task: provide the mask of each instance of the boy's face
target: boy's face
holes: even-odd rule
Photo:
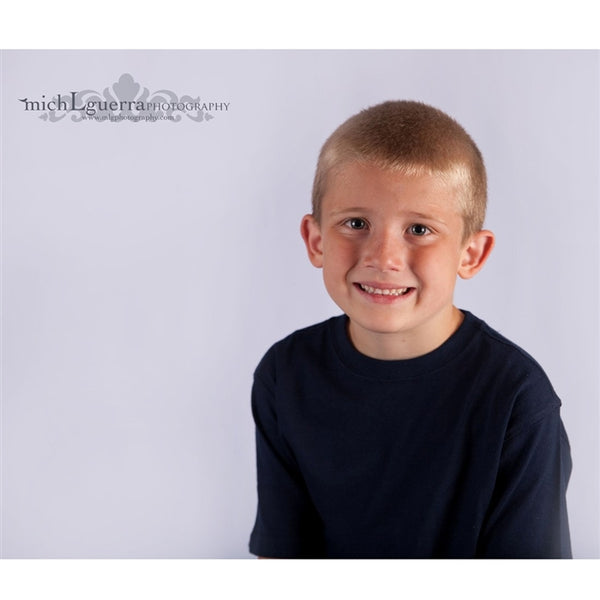
[[[466,278],[473,276],[483,265],[493,245],[493,234],[484,230],[463,241],[463,219],[459,209],[455,189],[434,176],[408,176],[367,164],[351,163],[330,176],[322,205],[320,225],[309,214],[302,220],[302,232],[313,266],[322,267],[325,285],[332,299],[349,317],[350,337],[358,350],[372,357],[386,359],[410,358],[427,353],[442,344],[460,325],[462,314],[453,305],[453,294],[457,275]]]

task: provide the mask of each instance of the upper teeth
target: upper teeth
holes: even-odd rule
[[[360,284],[360,287],[365,291],[370,294],[388,295],[392,295],[396,296],[404,294],[409,289],[407,288],[387,289],[375,288],[364,284]]]

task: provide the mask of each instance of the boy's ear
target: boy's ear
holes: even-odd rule
[[[495,244],[495,236],[490,230],[482,230],[472,235],[462,252],[461,260],[458,271],[458,275],[463,279],[470,279],[481,270],[488,258]]]
[[[309,214],[304,216],[301,222],[301,234],[307,249],[309,259],[313,266],[320,268],[323,266],[323,254],[321,228],[313,216]]]

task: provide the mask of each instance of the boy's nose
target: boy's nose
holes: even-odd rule
[[[396,232],[388,231],[383,231],[378,234],[373,234],[370,238],[365,249],[364,262],[365,260],[365,266],[375,268],[383,271],[388,270],[395,271],[404,268],[406,261],[406,247],[401,235]]]

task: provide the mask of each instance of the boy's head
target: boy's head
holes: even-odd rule
[[[486,177],[481,154],[463,128],[442,112],[418,102],[387,102],[361,112],[341,125],[326,142],[320,155],[313,191],[313,213],[302,218],[301,231],[311,263],[322,270],[326,288],[332,299],[349,317],[349,336],[358,350],[374,358],[411,358],[433,350],[449,337],[462,321],[462,313],[452,304],[456,277],[471,278],[482,268],[494,244],[493,233],[482,229],[486,200]]]
[[[409,175],[435,175],[456,188],[464,224],[463,239],[482,229],[485,215],[487,194],[486,173],[481,153],[467,132],[454,120],[440,110],[419,102],[411,101],[388,101],[364,110],[350,118],[335,130],[325,143],[320,153],[313,186],[312,201],[313,216],[320,223],[322,201],[332,174],[352,162],[363,162]]]

